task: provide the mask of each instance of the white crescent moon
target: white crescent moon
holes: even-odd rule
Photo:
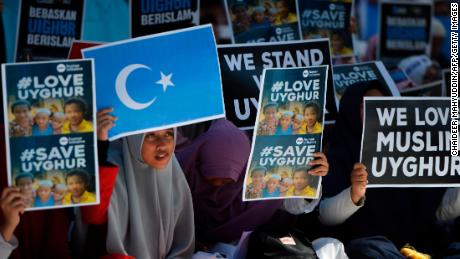
[[[127,66],[121,70],[116,79],[116,88],[115,86],[116,93],[121,102],[126,106],[134,110],[139,110],[144,109],[151,105],[156,99],[156,97],[150,101],[145,103],[141,103],[137,102],[130,97],[127,91],[126,86],[126,82],[129,75],[135,70],[142,68],[146,69],[151,70],[149,67],[141,64],[132,64]]]

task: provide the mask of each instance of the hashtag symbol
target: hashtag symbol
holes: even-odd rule
[[[31,77],[24,77],[20,79],[17,84],[18,89],[25,89],[29,87],[31,85],[32,81]]]
[[[35,154],[35,150],[31,149],[28,149],[24,150],[21,154],[21,158],[20,156],[21,161],[31,161],[33,158]]]
[[[264,148],[263,149],[261,153],[261,156],[267,156],[271,155],[272,151],[273,151],[273,147],[270,146],[269,148],[268,146]]]
[[[282,89],[283,83],[282,81],[278,81],[274,83],[271,90],[273,91],[271,92],[278,92]]]

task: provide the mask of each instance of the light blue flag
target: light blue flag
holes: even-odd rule
[[[210,25],[205,25],[127,40],[90,48],[83,50],[83,57],[95,59],[97,110],[113,106],[114,114],[118,119],[115,126],[109,131],[109,139],[113,140],[128,135],[169,128],[218,118],[225,117],[220,72],[214,36]]]

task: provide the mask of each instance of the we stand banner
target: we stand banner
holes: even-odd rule
[[[364,127],[362,140],[361,161],[367,167],[369,187],[449,187],[460,186],[460,157],[450,155],[450,144],[451,136],[450,99],[443,97],[402,97],[398,98],[382,97],[365,97]]]
[[[379,2],[379,40],[377,48],[377,59],[382,61],[386,64],[395,65],[402,59],[406,57],[424,54],[429,56],[430,52],[431,32],[431,21],[433,9],[432,1],[403,1],[387,0]]]
[[[132,38],[142,36],[163,32],[190,27],[199,25],[200,9],[200,0],[177,0],[171,1],[149,0],[129,0],[130,18],[130,34]]]
[[[26,61],[41,61],[61,59],[66,59],[73,40],[80,39],[82,32],[82,23],[84,0],[43,1],[37,0],[21,0],[18,21],[18,28],[16,40],[15,57],[15,62]]]
[[[8,177],[9,185],[19,187],[23,193],[27,196],[28,210],[97,204],[99,200],[99,192],[95,124],[95,112],[94,79],[93,75],[94,69],[92,60],[77,60],[73,61],[60,61],[2,64],[4,115],[6,138]]]
[[[326,38],[319,40],[305,40],[292,42],[274,43],[223,45],[218,46],[218,52],[222,77],[222,82],[224,94],[226,114],[227,118],[241,129],[253,129],[255,124],[262,77],[263,68],[289,68],[325,65],[331,66],[331,61],[329,49],[329,42]],[[328,73],[326,111],[326,121],[331,121],[335,119],[337,111],[335,103],[332,76],[332,70],[329,68]],[[285,96],[282,98],[286,99],[289,97]]]
[[[320,189],[321,177],[311,175],[307,172],[312,168],[308,163],[314,159],[312,154],[321,150],[321,145],[324,120],[325,95],[328,70],[328,66],[312,66],[312,67],[277,69],[265,69],[263,76],[263,86],[261,90],[259,107],[250,156],[244,183],[243,197],[244,201],[267,199],[276,199],[300,197],[305,198],[318,198]],[[282,99],[287,95],[290,99]]]

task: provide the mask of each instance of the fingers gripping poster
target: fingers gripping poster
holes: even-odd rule
[[[244,192],[244,200],[278,199],[298,197],[309,198],[318,198],[321,178],[310,174],[312,166],[309,162],[314,160],[313,154],[321,150],[322,133],[324,122],[325,98],[328,66],[317,66],[316,67],[281,69],[264,69],[263,82],[260,97],[260,101],[251,153],[245,179]]]

